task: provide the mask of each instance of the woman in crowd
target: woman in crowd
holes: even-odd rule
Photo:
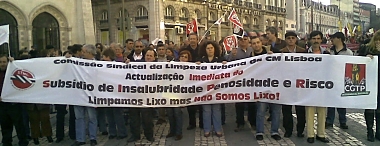
[[[166,57],[167,55],[168,60],[173,61],[178,59],[176,57],[175,59],[174,53],[174,49],[172,48],[167,48],[166,53]]]
[[[377,97],[377,109],[373,110],[374,109],[366,109],[364,113],[367,129],[367,140],[373,142],[374,142],[375,138],[379,140],[380,140],[380,97],[378,94]],[[373,58],[373,56],[379,56],[380,54],[380,31],[377,31],[372,38],[368,44],[364,45],[361,46],[359,50],[359,55],[362,56],[367,56]],[[376,132],[375,134],[373,130],[374,122],[374,118],[376,118]],[[379,84],[380,79],[379,77],[378,82]],[[360,70],[360,67],[356,69]],[[380,67],[378,69],[380,72]]]
[[[167,113],[169,121],[170,127],[170,133],[166,136],[167,138],[175,136],[175,140],[181,140],[183,136],[182,135],[182,127],[183,123],[182,114],[182,107],[169,107],[171,108],[167,108]],[[179,55],[179,61],[182,62],[189,62],[189,60],[192,60],[192,57],[190,52],[186,50],[182,51],[181,51]]]
[[[216,133],[216,136],[221,137],[223,136],[222,131],[221,113],[221,109],[220,104],[208,104],[206,105],[202,105],[203,113],[204,134],[205,137],[209,137],[212,129],[211,125],[212,126],[213,124],[213,128]],[[196,63],[198,64],[203,63],[213,63],[217,62],[222,63],[223,61],[224,65],[226,62],[224,58],[225,57],[220,57],[220,50],[219,46],[216,42],[212,41],[205,41],[200,47],[199,56],[201,56]]]
[[[52,135],[52,127],[50,121],[50,105],[44,104],[37,104],[29,103],[31,104],[27,104],[27,109],[29,117],[30,123],[31,132],[31,136],[33,139],[35,145],[39,145],[39,138],[40,136],[45,137],[47,137],[48,142],[51,143],[53,142]],[[45,57],[48,56],[49,52],[47,51],[43,51],[42,53],[41,51],[41,56]]]

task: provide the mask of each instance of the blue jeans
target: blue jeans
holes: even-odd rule
[[[169,121],[170,127],[170,133],[173,134],[178,135],[182,135],[182,125],[183,121],[182,116],[182,109],[181,107],[178,107],[174,108],[166,108],[167,113]]]
[[[74,106],[74,109],[76,118],[75,122],[76,128],[75,127],[76,133],[76,141],[81,142],[85,142],[86,137],[86,133],[85,116],[85,112],[87,112],[89,119],[88,127],[90,139],[92,140],[96,140],[97,130],[97,118],[96,109],[92,107],[76,106]]]
[[[109,133],[112,136],[126,137],[127,135],[127,128],[125,125],[125,120],[123,116],[123,108],[104,108],[106,109],[107,119],[109,126],[108,125]]]
[[[202,105],[203,111],[203,118],[204,132],[206,133],[211,132],[212,128],[211,125],[213,125],[214,131],[218,133],[220,133],[222,132],[221,117],[221,113],[220,108],[221,110],[220,104],[211,104],[209,105]]]
[[[347,122],[346,115],[346,108],[340,108],[328,107],[327,112],[326,123],[331,124],[335,123],[334,122],[335,116],[335,110],[336,108],[339,115],[339,120],[340,124],[345,124]]]
[[[265,115],[267,110],[267,106],[270,106],[271,111],[270,116],[271,114],[271,129],[270,131],[271,135],[276,135],[280,134],[278,132],[280,121],[281,107],[283,107],[279,104],[268,103],[262,102],[257,102],[256,104],[257,108],[256,123],[256,130],[257,135],[263,135],[264,133],[264,125]]]

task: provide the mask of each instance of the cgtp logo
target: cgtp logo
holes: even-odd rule
[[[344,93],[341,94],[341,96],[350,96],[365,95],[369,95],[370,91],[366,91],[366,65],[364,64],[352,64],[346,63],[345,70],[345,78]]]
[[[29,71],[20,69],[18,69],[13,72],[11,77],[10,77],[12,85],[17,89],[22,90],[24,90],[28,89],[33,86],[35,82],[35,78],[34,74]]]

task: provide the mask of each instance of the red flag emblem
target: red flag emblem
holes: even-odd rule
[[[229,35],[231,36],[227,36],[224,40],[223,42],[224,48],[227,50],[225,51],[229,51],[233,49],[231,48],[237,48],[238,45],[236,44],[238,43],[237,39],[235,35]]]
[[[243,29],[243,26],[240,21],[235,10],[233,9],[230,14],[228,18],[232,23]]]
[[[196,19],[192,19],[192,21],[186,25],[186,34],[188,35],[192,33],[197,33],[198,32],[198,28]]]

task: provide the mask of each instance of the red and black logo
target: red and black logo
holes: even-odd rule
[[[352,64],[346,63],[345,70],[345,80],[344,93],[341,94],[341,96],[350,96],[365,95],[369,95],[370,91],[366,91],[366,65],[364,64]]]
[[[15,70],[10,78],[13,86],[17,89],[21,90],[25,90],[33,86],[35,82],[35,78],[34,74],[29,71],[20,69],[16,69],[18,70]]]

